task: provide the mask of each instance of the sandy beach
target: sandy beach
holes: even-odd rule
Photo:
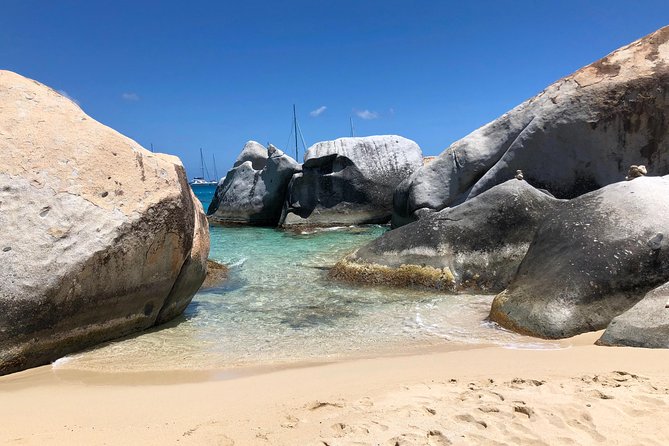
[[[363,445],[530,444],[545,445],[568,444],[664,445],[669,443],[669,378],[666,373],[669,351],[591,346],[598,335],[594,333],[571,339],[572,347],[556,350],[519,350],[490,347],[348,361],[247,374],[230,372],[204,373],[99,374],[71,371],[62,374],[47,366],[0,378],[1,444],[29,444],[262,445]]]

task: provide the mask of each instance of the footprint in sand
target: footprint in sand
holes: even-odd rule
[[[297,427],[299,420],[298,418],[292,415],[289,415],[285,417],[285,422],[281,423],[281,427],[286,428],[292,428],[290,429]]]
[[[343,404],[324,401],[324,402],[319,401],[315,401],[308,405],[307,404],[307,408],[312,411],[313,411],[325,408],[339,408],[337,409],[343,408]]]
[[[432,430],[428,432],[427,437],[428,445],[433,446],[445,446],[453,444],[443,433],[438,430]]]
[[[499,413],[500,411],[501,410],[497,407],[490,405],[483,405],[478,407],[478,410],[484,413]]]
[[[343,436],[349,434],[369,434],[370,432],[368,428],[363,426],[353,426],[340,422],[339,422],[332,425],[331,427],[339,436]]]
[[[535,416],[535,413],[533,409],[523,404],[518,404],[514,406],[514,412],[517,413],[525,415],[529,419],[530,419]]]
[[[521,389],[529,387],[538,387],[544,385],[546,381],[531,379],[515,378],[510,382],[504,384],[509,387],[516,389]]]
[[[476,426],[481,429],[485,429],[488,427],[487,423],[481,420],[479,420],[475,419],[472,415],[468,414],[462,414],[460,415],[454,416],[456,420],[474,424]]]
[[[581,412],[577,418],[572,418],[574,414],[570,413],[566,422],[567,424],[573,428],[580,430],[584,432],[594,439],[595,441],[602,442],[606,440],[606,438],[598,432],[594,423],[591,416],[586,412]]]
[[[606,394],[597,389],[594,389],[588,392],[587,391],[587,395],[595,398],[606,400],[615,398],[612,395]]]
[[[424,434],[407,433],[391,438],[386,444],[389,446],[415,446],[419,445],[432,446],[447,446],[453,443],[443,434],[438,430],[431,430]]]

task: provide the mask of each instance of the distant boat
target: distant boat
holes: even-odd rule
[[[202,148],[200,148],[201,170],[201,176],[197,177],[194,177],[190,184],[192,186],[215,185],[219,184],[217,180],[206,180],[207,177],[211,178],[205,164]],[[215,165],[215,157],[214,159],[214,167]],[[204,175],[206,171],[206,176]]]

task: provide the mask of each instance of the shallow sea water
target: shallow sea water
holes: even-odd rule
[[[224,369],[243,366],[263,366],[379,355],[398,351],[408,353],[418,348],[451,344],[497,344],[515,348],[559,348],[558,344],[524,337],[501,329],[485,321],[493,296],[452,295],[421,290],[349,285],[326,280],[327,268],[349,252],[384,233],[388,229],[381,226],[338,228],[298,234],[265,228],[237,227],[211,227],[211,258],[231,266],[229,279],[222,287],[199,292],[182,317],[157,329],[62,358],[53,364],[58,369],[82,369],[106,372],[129,371]],[[200,186],[194,189],[206,208],[213,193],[213,187]]]

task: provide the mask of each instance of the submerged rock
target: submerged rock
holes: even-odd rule
[[[489,318],[505,327],[521,333],[546,338],[565,338],[581,333],[605,328],[614,317],[626,311],[639,301],[648,291],[669,280],[669,239],[666,235],[669,222],[669,177],[641,177],[631,181],[619,182],[566,202],[553,213],[547,215],[509,287],[494,299]]]
[[[669,348],[669,282],[646,294],[644,298],[627,311],[613,319],[602,336],[597,342],[601,345],[614,346],[626,346],[650,348]]]
[[[645,164],[649,175],[666,175],[669,171],[669,27],[665,27],[558,81],[536,96],[453,144],[435,160],[419,169],[397,189],[392,223],[397,227],[417,218],[416,211],[423,208],[438,210],[459,204],[512,177],[517,170],[522,170],[524,179],[536,187],[545,189],[558,198],[572,198],[624,179],[627,167],[633,164]]]
[[[302,172],[293,177],[289,187],[281,222],[282,226],[287,227],[295,225],[322,226],[379,223],[389,222],[392,211],[392,200],[394,190],[399,183],[413,173],[423,162],[422,153],[417,143],[399,136],[387,135],[381,136],[346,138],[316,143],[306,151]]]
[[[208,259],[207,262],[207,274],[204,282],[201,288],[204,289],[208,289],[218,287],[225,283],[228,278],[229,269],[227,265]]]
[[[554,211],[561,202],[541,192],[523,181],[514,179],[501,184],[458,206],[434,213],[406,226],[388,232],[337,263],[330,273],[331,278],[350,281],[405,286],[416,285],[453,291],[466,290],[501,291],[509,284],[526,252],[537,228],[547,213]]]
[[[280,150],[271,145],[266,149],[257,142],[250,141],[245,146],[232,168],[218,185],[213,199],[208,209],[208,217],[210,222],[220,224],[246,224],[262,226],[276,226],[279,222],[287,188],[293,174],[300,171],[300,167],[298,163]]]
[[[181,313],[204,279],[209,245],[209,233],[202,207],[189,188],[184,169],[178,158],[149,152],[128,138],[90,118],[73,102],[40,83],[7,71],[0,71],[0,263],[0,375],[47,363],[76,350],[151,327]]]

